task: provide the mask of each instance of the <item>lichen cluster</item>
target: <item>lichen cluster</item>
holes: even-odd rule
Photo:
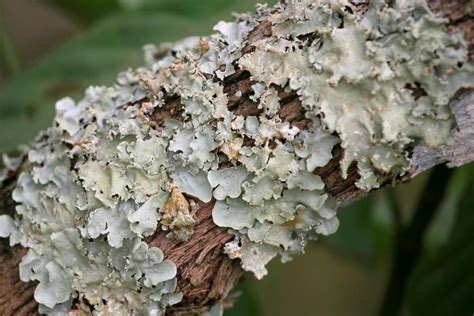
[[[215,201],[212,213],[214,224],[228,229],[236,238],[224,246],[230,258],[239,258],[243,267],[260,278],[266,274],[265,264],[279,253],[284,261],[301,252],[309,240],[336,232],[338,225],[335,200],[325,190],[325,184],[314,171],[331,161],[334,146],[339,144],[345,152],[340,167],[344,178],[351,163],[356,162],[360,178],[355,185],[368,191],[379,186],[379,174],[400,175],[408,170],[410,148],[417,144],[436,146],[447,143],[454,124],[447,102],[460,87],[473,84],[473,66],[466,61],[467,49],[461,34],[448,34],[442,20],[433,16],[424,5],[390,8],[382,1],[373,1],[360,13],[355,5],[345,1],[303,1],[281,3],[271,10],[259,5],[256,16],[240,15],[234,23],[219,22],[214,28],[217,33],[208,37],[191,38],[161,49],[151,46],[145,48],[147,67],[121,73],[112,87],[89,87],[83,100],[77,103],[67,97],[56,104],[57,114],[53,126],[41,134],[25,152],[26,158],[12,198],[18,203],[15,218],[0,215],[0,237],[10,236],[10,244],[20,243],[30,249],[20,264],[21,280],[39,280],[35,293],[41,312],[58,315],[66,313],[73,301],[83,307],[92,306],[95,314],[161,314],[166,307],[180,301],[181,295],[176,292],[176,267],[158,248],[147,246],[143,239],[160,230],[166,230],[169,238],[185,241],[192,237],[194,222],[194,198],[203,202]],[[258,106],[258,115],[239,115],[227,106],[232,96],[224,92],[224,79],[240,70],[250,72],[253,92],[250,97]],[[309,123],[302,129],[281,118],[280,91],[296,92]],[[270,21],[271,34],[249,44],[247,37],[261,21]],[[9,169],[18,169],[18,162],[7,161]]]
[[[347,176],[347,171],[351,163],[355,161],[361,178],[356,184],[361,188],[368,190],[379,186],[377,174],[400,174],[407,170],[409,163],[409,147],[421,142],[433,148],[447,142],[454,124],[448,104],[449,100],[459,88],[471,86],[474,82],[473,65],[467,62],[467,48],[461,32],[448,34],[442,18],[435,17],[423,2],[399,8],[397,1],[391,9],[384,1],[374,0],[363,14],[354,14],[356,8],[344,1],[292,1],[271,17],[273,36],[260,40],[254,44],[257,49],[239,59],[240,66],[249,71],[254,80],[262,82],[267,86],[274,84],[297,91],[309,117],[320,123],[330,132],[338,134],[345,152],[341,165],[343,176]]]
[[[165,149],[157,136],[152,134],[146,122],[137,120],[137,107],[126,105],[143,97],[142,91],[124,73],[113,88],[94,87],[87,90],[85,99],[76,104],[70,99],[63,99],[56,104],[57,112],[54,126],[45,131],[29,149],[27,155],[27,163],[18,179],[17,186],[12,195],[14,201],[19,203],[16,209],[17,217],[15,222],[4,216],[0,221],[0,232],[8,230],[11,244],[19,243],[30,249],[20,264],[20,277],[22,281],[39,281],[34,297],[40,304],[40,312],[58,315],[66,313],[75,299],[80,306],[93,305],[97,314],[127,314],[127,310],[143,313],[158,314],[168,305],[180,301],[182,295],[175,293],[176,283],[176,267],[171,261],[163,260],[164,255],[159,248],[149,248],[142,238],[154,233],[162,216],[158,209],[162,210],[168,199],[171,184],[160,167],[159,159],[164,159]]]

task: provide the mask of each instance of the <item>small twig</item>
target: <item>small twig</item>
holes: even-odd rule
[[[422,248],[424,235],[440,204],[447,190],[450,175],[452,171],[442,164],[434,168],[430,175],[424,191],[419,201],[413,217],[409,225],[404,227],[400,224],[400,231],[395,236],[395,248],[389,280],[381,307],[379,315],[388,316],[395,316],[400,314],[406,287],[410,276],[420,256]]]
[[[10,75],[15,75],[19,72],[20,68],[20,63],[13,44],[7,32],[3,18],[3,11],[0,6],[0,55],[2,59],[4,59],[5,64],[7,67]]]
[[[403,227],[402,217],[401,213],[402,213],[401,209],[400,204],[397,199],[394,187],[387,189],[386,194],[387,198],[390,205],[390,209],[393,221],[394,222],[395,238],[398,238],[399,233],[400,234]]]

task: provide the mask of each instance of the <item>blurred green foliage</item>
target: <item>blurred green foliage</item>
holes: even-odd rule
[[[261,309],[255,295],[255,289],[247,281],[238,285],[234,291],[235,297],[236,302],[234,307],[230,309],[225,311],[225,316],[254,316],[261,315]]]
[[[0,152],[14,151],[18,145],[32,140],[38,131],[49,126],[54,115],[54,102],[68,95],[79,99],[86,87],[92,84],[111,84],[119,71],[142,64],[142,46],[148,43],[159,43],[177,40],[186,36],[210,34],[216,21],[231,18],[231,12],[241,12],[252,11],[256,0],[93,0],[48,0],[84,25],[84,31],[53,52],[38,64],[14,75],[0,89]],[[451,315],[472,314],[474,310],[474,271],[471,267],[474,260],[474,240],[473,236],[474,216],[472,209],[474,202],[473,165],[458,169],[450,181],[450,189],[441,206],[425,240],[425,254],[412,280],[408,294],[408,309],[415,315]],[[309,255],[294,260],[298,263],[289,263],[283,268],[273,262],[270,268],[281,273],[299,273],[294,277],[304,279],[305,274],[319,274],[317,252],[322,252],[321,245],[357,262],[365,270],[377,274],[385,270],[390,261],[394,231],[393,207],[387,198],[388,188],[346,207],[339,214],[341,225],[338,233],[323,239],[319,246],[312,244],[308,246]],[[266,299],[272,296],[272,287],[283,282],[298,303],[297,291],[318,286],[324,291],[328,284],[297,284],[290,275],[281,280],[271,274],[269,281],[255,282],[249,281],[238,287],[241,295],[235,308],[227,312],[227,316],[268,314],[269,306],[282,303]],[[427,189],[422,176],[411,183],[396,188],[395,196],[401,205],[403,219],[408,222],[420,192]],[[14,60],[9,40],[5,36],[3,42],[4,56]],[[305,292],[304,297],[310,298],[309,304],[316,304],[325,298],[313,297],[313,292]],[[265,299],[263,303],[258,297]]]
[[[110,14],[120,9],[120,3],[116,0],[73,0],[75,1],[67,0],[50,0],[51,3],[63,9],[69,14],[86,22],[89,22]]]
[[[3,61],[6,67],[5,67],[7,72],[12,74],[16,74],[19,72],[20,68],[19,62],[15,52],[14,47],[9,35],[4,28],[1,19],[0,22],[0,54],[3,58]]]
[[[454,210],[458,209],[458,212],[450,212],[455,215],[448,239],[439,251],[430,256],[425,256],[412,277],[408,293],[408,300],[412,315],[428,315],[432,316],[457,315],[472,315],[474,310],[474,237],[473,233],[474,223],[474,181],[474,169],[472,165],[458,169],[457,181],[464,181],[464,183],[451,183],[451,188],[461,191],[460,196],[454,203]]]
[[[376,261],[376,247],[377,234],[375,213],[377,213],[377,200],[378,196],[372,196],[359,200],[345,208],[339,213],[338,217],[340,221],[340,227],[337,233],[322,239],[325,244],[353,257],[368,268],[374,268]],[[387,212],[383,208],[381,212]]]
[[[39,64],[15,76],[0,88],[0,152],[14,150],[18,145],[32,140],[37,133],[51,124],[54,113],[54,102],[68,95],[78,99],[86,87],[92,84],[100,85],[112,83],[117,73],[130,67],[135,67],[142,64],[142,53],[141,48],[144,44],[178,40],[184,37],[194,35],[205,35],[212,32],[212,26],[222,19],[231,19],[231,12],[244,12],[252,10],[256,2],[251,0],[206,0],[202,1],[188,0],[174,1],[168,0],[146,1],[142,7],[135,10],[117,9],[111,4],[110,11],[106,11],[106,4],[116,2],[101,0],[104,6],[90,6],[96,11],[90,16],[102,16],[102,12],[108,12],[103,18],[96,20],[81,34],[53,52]],[[68,8],[75,12],[82,12],[76,8],[83,2],[87,4],[81,11],[88,12],[91,1],[80,1],[72,5],[73,1],[61,1],[64,9]]]

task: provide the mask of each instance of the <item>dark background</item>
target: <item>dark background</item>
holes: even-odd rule
[[[56,100],[68,96],[78,99],[86,87],[92,84],[111,84],[119,71],[142,64],[142,45],[149,43],[159,43],[177,40],[186,36],[210,34],[214,24],[223,19],[230,20],[232,12],[253,11],[255,1],[247,0],[0,0],[0,152],[14,153],[18,145],[32,140],[39,130],[51,124]],[[428,174],[423,174],[410,183],[398,186],[396,190],[384,189],[340,211],[341,226],[337,234],[308,245],[306,253],[283,265],[277,259],[269,265],[269,276],[258,282],[249,274],[240,288],[241,298],[235,308],[225,315],[377,315],[384,293],[391,265],[395,230],[410,222],[413,213],[420,208],[419,200],[423,192],[429,194],[434,179],[427,182]],[[415,265],[404,295],[403,315],[474,315],[474,209],[473,164],[454,170],[449,176],[435,181],[449,181],[447,192],[423,238],[421,256]]]

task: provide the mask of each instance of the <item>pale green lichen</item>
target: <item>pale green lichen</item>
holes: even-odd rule
[[[435,146],[448,142],[454,123],[447,103],[459,87],[473,84],[473,65],[467,62],[466,44],[459,33],[448,34],[443,20],[435,17],[423,4],[390,8],[381,0],[372,1],[365,12],[356,14],[356,8],[347,1],[301,0],[277,5],[273,11],[259,5],[256,17],[242,15],[233,23],[220,22],[215,28],[218,33],[206,38],[191,38],[159,49],[148,45],[144,51],[148,67],[122,73],[113,87],[90,87],[79,104],[68,98],[58,101],[55,125],[40,135],[28,151],[28,158],[12,196],[17,204],[15,219],[0,216],[0,237],[10,236],[11,244],[20,243],[30,249],[20,265],[20,279],[40,281],[34,295],[43,313],[66,314],[74,299],[80,306],[85,299],[97,314],[162,314],[166,307],[181,300],[180,294],[176,292],[176,268],[157,247],[149,248],[143,239],[154,234],[157,229],[168,231],[168,237],[184,241],[192,237],[194,224],[193,199],[209,202],[216,199],[212,214],[215,224],[228,229],[236,238],[224,247],[230,258],[240,258],[243,268],[262,278],[266,273],[265,265],[279,253],[284,261],[302,252],[308,241],[337,231],[336,202],[325,190],[324,181],[314,172],[333,158],[332,149],[339,144],[345,152],[340,166],[344,178],[350,165],[356,162],[360,178],[356,184],[363,189],[369,190],[379,185],[379,174],[402,175],[409,166],[409,147],[419,144]],[[253,94],[250,98],[261,111],[258,115],[244,117],[228,110],[228,100],[222,80],[235,72],[237,67],[250,72]],[[302,130],[280,117],[281,102],[278,91],[297,92],[309,124]],[[266,19],[271,22],[271,34],[252,43],[255,49],[242,53],[248,35],[259,22]],[[165,111],[168,96],[179,101],[179,111],[156,126],[151,113]],[[13,171],[19,165],[10,161],[5,165]]]
[[[273,36],[255,42],[257,49],[239,59],[239,65],[251,73],[253,79],[270,84],[285,86],[297,91],[305,108],[311,113],[318,114],[324,127],[338,134],[345,152],[341,163],[343,175],[347,177],[347,169],[352,162],[356,160],[361,178],[357,183],[363,190],[378,187],[377,172],[400,174],[407,170],[409,160],[407,148],[420,141],[432,147],[447,142],[454,123],[448,105],[449,99],[460,87],[473,85],[473,65],[467,62],[467,47],[460,33],[448,34],[443,19],[435,17],[424,4],[415,4],[401,8],[390,8],[382,1],[371,1],[365,14],[354,14],[356,8],[346,1],[291,1],[271,17]],[[414,88],[423,92],[417,99],[413,95]],[[313,36],[311,43],[304,37],[308,35]]]
[[[123,87],[118,85],[113,88],[89,88],[85,99],[76,105],[69,99],[58,101],[56,125],[40,135],[29,151],[26,169],[20,176],[12,197],[19,204],[16,209],[18,216],[14,223],[6,216],[1,217],[2,236],[11,234],[10,238],[31,249],[20,264],[20,276],[23,281],[38,280],[39,284],[35,291],[35,298],[40,304],[40,312],[51,314],[64,314],[70,307],[74,298],[80,302],[87,300],[94,308],[94,313],[105,314],[109,311],[111,301],[121,306],[121,313],[161,313],[169,303],[179,301],[180,294],[174,293],[176,285],[176,267],[172,262],[165,260],[159,248],[149,248],[142,238],[154,234],[161,216],[158,210],[162,209],[169,195],[166,191],[172,184],[161,169],[164,159],[160,157],[160,139],[152,135],[146,121],[137,119],[138,110],[123,105],[122,101],[128,102],[144,97],[138,86],[128,84]],[[121,101],[128,93],[131,99]]]

